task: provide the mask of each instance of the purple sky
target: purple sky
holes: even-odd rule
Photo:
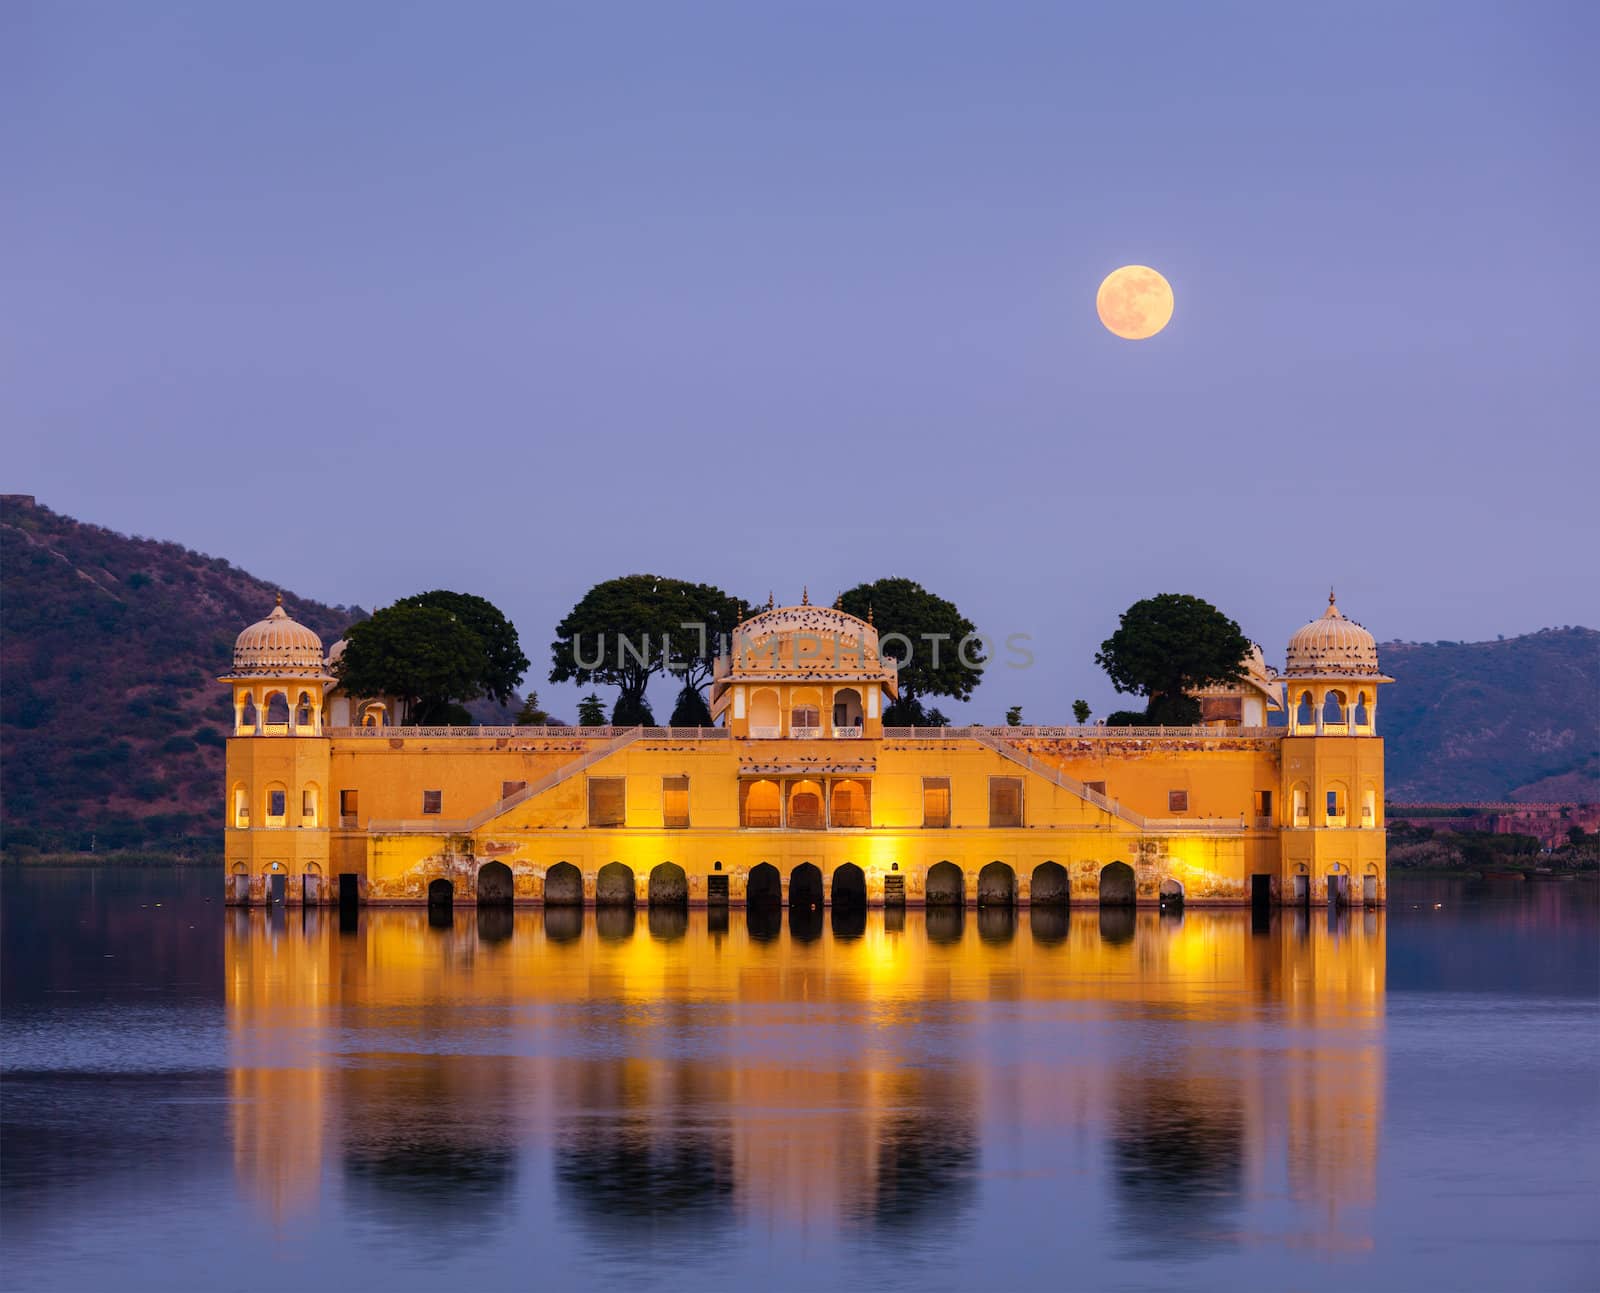
[[[1071,5],[406,6],[23,3],[0,6],[0,417],[5,487],[87,520],[197,546],[305,595],[372,606],[437,585],[486,594],[517,621],[546,703],[571,717],[573,692],[542,683],[552,625],[596,579],[642,570],[717,583],[748,598],[819,599],[866,578],[905,574],[952,598],[989,633],[1033,635],[1035,667],[994,671],[962,714],[991,722],[1018,702],[1032,721],[1065,721],[1074,696],[1115,704],[1091,656],[1128,602],[1163,590],[1199,593],[1233,614],[1279,664],[1286,635],[1322,609],[1328,588],[1380,638],[1473,639],[1600,619],[1595,567],[1600,367],[1595,340],[1599,9],[1572,5]],[[1142,344],[1110,337],[1092,307],[1103,274],[1129,261],[1158,267],[1177,293],[1172,325]]]

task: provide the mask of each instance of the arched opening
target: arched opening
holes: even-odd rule
[[[683,868],[669,861],[660,863],[652,869],[648,881],[648,902],[651,907],[675,907],[686,908],[689,900],[689,890],[687,877]]]
[[[868,792],[861,782],[851,779],[844,779],[833,783],[830,800],[830,815],[832,827],[865,828],[871,825],[868,804]]]
[[[287,734],[289,722],[289,709],[288,700],[282,691],[273,691],[266,696],[265,731],[270,734]]]
[[[281,782],[274,781],[267,784],[264,794],[264,825],[273,828],[281,828],[287,826],[288,796],[287,787]]]
[[[749,735],[756,739],[774,739],[781,735],[780,701],[776,690],[765,688],[756,691],[752,694],[750,706]]]
[[[604,942],[613,943],[630,941],[633,936],[636,924],[636,912],[633,906],[612,905],[604,907],[597,907],[595,911],[595,924],[598,937]]]
[[[238,829],[247,829],[250,825],[250,813],[248,791],[244,781],[234,783],[232,794],[233,809],[232,814],[234,827]]]
[[[614,860],[601,867],[596,877],[595,902],[597,907],[635,906],[636,898],[635,875],[631,868]]]
[[[746,905],[751,908],[776,908],[782,906],[782,890],[781,875],[777,868],[769,863],[763,862],[752,868],[749,873],[746,886]]]
[[[926,905],[930,907],[965,906],[965,884],[963,871],[953,863],[946,860],[934,864],[927,872],[924,891]]]
[[[514,899],[514,878],[510,867],[500,861],[489,861],[478,869],[476,883],[477,901],[480,906],[511,906]]]
[[[1362,790],[1361,820],[1360,824],[1363,828],[1372,829],[1377,826],[1376,800],[1376,788],[1369,782]]]
[[[791,829],[818,830],[824,828],[823,799],[821,785],[815,781],[807,779],[794,782],[791,788],[788,803],[787,825]]]
[[[822,873],[816,865],[808,862],[799,864],[792,870],[789,885],[789,904],[791,909],[821,909],[824,901]]]
[[[1184,902],[1184,889],[1181,883],[1171,877],[1161,880],[1159,888],[1159,904],[1163,910],[1181,909]]]
[[[564,861],[556,864],[547,870],[544,878],[543,899],[546,906],[581,906],[583,902],[583,887],[582,874],[575,865]]]
[[[1099,878],[1099,902],[1101,906],[1134,906],[1136,902],[1136,876],[1130,865],[1116,860],[1102,868]]]
[[[431,909],[442,908],[447,910],[453,907],[454,888],[452,881],[446,878],[439,878],[430,882],[427,892],[428,904]]]
[[[1352,722],[1357,728],[1370,729],[1372,721],[1367,692],[1363,691],[1358,693],[1357,701],[1352,714]]]
[[[1045,946],[1055,946],[1065,941],[1069,931],[1069,910],[1065,904],[1035,904],[1030,907],[1030,929],[1033,942]]]
[[[321,893],[322,871],[320,865],[315,861],[305,863],[302,875],[302,903],[315,905],[321,901]]]
[[[300,825],[307,828],[320,826],[320,787],[314,782],[308,782],[301,788]]]
[[[821,691],[815,688],[797,688],[791,694],[791,703],[789,721],[790,736],[794,738],[816,737],[821,735]]]
[[[865,872],[857,865],[847,862],[835,868],[831,878],[831,901],[835,909],[846,908],[865,910],[867,899]]]
[[[257,727],[259,714],[252,693],[246,691],[243,695],[243,703],[239,710],[239,714],[236,731],[243,734],[253,733]]]
[[[1050,906],[1063,907],[1069,904],[1070,886],[1068,873],[1062,865],[1053,861],[1047,861],[1040,864],[1033,870],[1030,883],[1030,904],[1034,906]]]
[[[1302,693],[1295,714],[1295,725],[1297,730],[1305,730],[1315,727],[1315,714],[1311,694],[1309,690]]]
[[[747,828],[778,828],[782,823],[781,792],[777,783],[771,780],[762,779],[748,783],[745,788],[744,814],[743,825]]]
[[[1304,828],[1310,826],[1309,800],[1309,788],[1305,782],[1298,782],[1291,788],[1291,820],[1294,827]]]
[[[1327,785],[1325,793],[1325,824],[1329,827],[1344,827],[1348,825],[1348,791],[1342,782],[1332,782]]]
[[[375,701],[369,701],[362,706],[361,717],[361,727],[382,727],[387,725],[387,712],[385,703]]]
[[[986,864],[979,872],[977,892],[977,905],[981,908],[990,906],[1012,907],[1016,900],[1015,874],[1012,866],[997,860]]]
[[[836,735],[849,734],[852,728],[857,735],[863,723],[863,708],[860,692],[854,688],[843,688],[835,691],[833,697],[832,722]]]
[[[1324,727],[1345,724],[1345,711],[1346,695],[1340,690],[1330,690],[1326,695],[1323,707],[1322,715]]]
[[[309,692],[303,690],[299,692],[296,700],[294,722],[297,728],[304,730],[312,729],[314,725],[314,712],[311,697]]]
[[[247,866],[243,861],[233,864],[231,878],[231,896],[236,903],[248,903],[249,898],[250,879]]]
[[[1368,863],[1363,876],[1363,906],[1368,907],[1376,907],[1379,896],[1378,890],[1379,878],[1376,865]]]

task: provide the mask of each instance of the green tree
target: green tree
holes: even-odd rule
[[[931,727],[946,727],[951,725],[949,718],[940,710],[936,707],[927,711],[925,718],[925,725]]]
[[[1022,725],[1022,706],[1012,706],[1006,711],[1005,720],[1007,726],[1016,727]]]
[[[527,695],[516,717],[516,724],[522,726],[544,726],[552,724],[550,715],[539,706],[537,692],[530,690]]]
[[[615,727],[655,726],[655,719],[647,698],[641,696],[636,698],[622,692],[614,703],[610,724]]]
[[[603,582],[590,589],[556,628],[557,640],[551,644],[551,681],[609,685],[620,689],[615,713],[625,725],[650,722],[646,691],[653,675],[671,669],[697,688],[709,677],[724,634],[731,632],[739,617],[739,602],[713,587],[652,575],[632,575]]]
[[[1118,692],[1146,696],[1145,724],[1184,725],[1199,722],[1200,704],[1189,692],[1195,688],[1238,680],[1249,644],[1236,623],[1204,600],[1189,595],[1163,594],[1137,602],[1121,615],[1118,629],[1104,642],[1094,658],[1103,667]]]
[[[445,611],[478,636],[483,644],[486,666],[481,682],[483,693],[505,706],[511,700],[530,664],[521,649],[516,629],[498,608],[482,597],[445,590],[434,590],[399,600],[395,605],[429,607]]]
[[[342,686],[354,696],[393,696],[400,705],[400,722],[449,722],[465,713],[459,703],[482,696],[489,667],[481,638],[452,614],[438,607],[398,605],[376,611],[370,618],[350,627],[344,652],[333,668]]]
[[[1072,710],[1076,724],[1081,726],[1087,724],[1091,716],[1091,708],[1086,700],[1080,698],[1075,700],[1072,705]]]
[[[606,721],[603,702],[598,694],[591,692],[580,700],[578,706],[578,722],[580,726],[589,727],[605,726]]]
[[[686,682],[677,699],[675,706],[669,719],[669,724],[674,727],[709,727],[714,725],[706,700],[698,688]]]
[[[882,654],[898,663],[899,698],[885,710],[884,723],[894,726],[922,725],[912,720],[923,719],[921,698],[936,695],[966,702],[980,681],[988,656],[972,622],[964,617],[955,605],[906,578],[886,578],[856,586],[840,596],[840,607],[861,619],[871,617],[878,632]]]

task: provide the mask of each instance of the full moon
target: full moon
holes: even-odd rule
[[[1096,307],[1100,320],[1109,331],[1120,337],[1133,340],[1146,339],[1162,331],[1171,319],[1174,306],[1173,292],[1167,280],[1156,270],[1140,265],[1129,265],[1115,270],[1101,282],[1096,297]]]

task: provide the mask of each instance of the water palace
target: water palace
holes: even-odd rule
[[[229,903],[656,905],[1384,904],[1386,892],[1382,740],[1375,733],[1377,689],[1383,683],[1374,636],[1342,614],[1331,597],[1325,613],[1292,635],[1281,675],[1253,648],[1239,683],[1201,692],[1203,724],[1193,727],[884,727],[881,714],[898,689],[895,660],[881,656],[875,627],[842,611],[807,604],[770,608],[743,622],[741,648],[717,658],[710,694],[712,728],[392,726],[393,701],[345,695],[330,669],[340,654],[278,607],[238,636],[230,674],[235,722],[227,748],[225,861]]]

